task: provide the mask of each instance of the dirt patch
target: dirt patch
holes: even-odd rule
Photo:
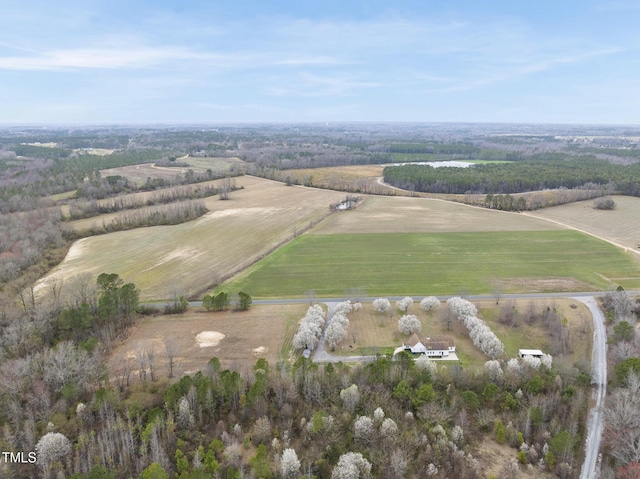
[[[195,336],[195,341],[199,346],[200,348],[213,347],[217,346],[224,338],[225,334],[215,331],[204,331]]]
[[[503,466],[511,460],[516,458],[518,451],[505,445],[499,445],[487,437],[485,441],[479,442],[480,445],[474,457],[478,458],[485,468],[485,473],[486,477],[499,477],[499,473]],[[557,476],[539,469],[531,465],[519,465],[520,474],[519,477],[523,479],[550,479]]]
[[[496,286],[501,287],[504,291],[507,287],[512,288],[516,285],[518,290],[525,290],[529,292],[552,292],[561,291],[565,292],[576,291],[588,291],[590,286],[582,282],[572,278],[511,278],[507,280],[499,280],[495,281]]]

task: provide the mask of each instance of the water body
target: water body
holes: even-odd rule
[[[425,165],[430,166],[434,168],[444,167],[448,167],[467,168],[474,165],[474,163],[467,162],[461,161],[432,161],[428,162],[417,162],[399,163],[395,163],[391,166],[419,165]]]

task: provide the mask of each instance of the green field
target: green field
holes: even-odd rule
[[[361,288],[369,295],[399,295],[454,294],[464,291],[476,294],[491,293],[498,287],[505,292],[570,291],[603,290],[619,284],[629,290],[640,287],[640,269],[638,263],[622,250],[605,242],[575,231],[532,231],[534,232],[421,233],[305,235],[290,243],[261,261],[221,288],[227,290],[242,290],[257,298],[280,297],[303,297],[306,291],[313,290],[318,297],[343,296],[348,289]]]

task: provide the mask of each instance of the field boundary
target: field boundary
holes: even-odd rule
[[[625,251],[634,253],[640,260],[640,251],[635,250],[632,248],[621,244],[605,237],[589,231],[568,224],[560,221],[547,218],[526,212],[522,212],[523,215],[553,223],[568,229],[574,230],[588,235],[606,242],[611,244],[624,250]]]

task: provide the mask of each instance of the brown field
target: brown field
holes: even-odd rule
[[[324,168],[303,168],[296,170],[290,170],[282,171],[283,181],[288,177],[293,181],[296,181],[301,184],[306,184],[310,178],[313,179],[313,185],[323,188],[348,191],[357,191],[363,193],[370,193],[382,195],[411,194],[380,183],[377,180],[382,177],[382,171],[385,165],[355,165],[353,166],[336,166]]]
[[[53,279],[69,278],[88,273],[95,279],[101,272],[118,273],[126,282],[134,282],[139,289],[143,300],[174,298],[174,294],[198,295],[218,282],[241,270],[329,214],[329,206],[343,199],[345,193],[300,187],[289,187],[277,182],[245,176],[236,178],[237,185],[245,188],[231,193],[229,201],[221,201],[216,196],[203,200],[211,211],[199,219],[178,225],[141,228],[81,239],[73,244],[65,260],[38,283],[37,290],[42,290],[44,286]]]
[[[558,222],[608,240],[637,253],[640,253],[640,198],[625,196],[612,197],[616,203],[616,209],[609,211],[593,209],[593,199],[539,210],[528,214],[530,216]]]
[[[371,303],[363,303],[363,308],[357,312],[352,312],[348,315],[350,323],[348,336],[331,353],[337,355],[353,355],[390,354],[408,337],[397,331],[397,322],[404,313],[394,309],[392,316],[378,313],[374,311]],[[508,357],[516,357],[518,349],[539,349],[549,353],[549,336],[541,320],[529,326],[522,321],[514,328],[500,324],[497,320],[499,306],[492,301],[474,301],[480,312],[480,316],[505,345],[505,351]],[[480,366],[489,359],[474,346],[461,322],[454,320],[450,332],[445,325],[448,309],[444,303],[435,311],[426,313],[420,309],[417,299],[408,311],[420,319],[422,326],[421,336],[451,336],[455,339],[457,355],[463,365],[473,365]],[[590,313],[582,303],[569,299],[535,300],[538,311],[548,306],[557,308],[566,319],[573,349],[565,358],[571,365],[591,356],[591,345],[592,325]],[[512,303],[521,314],[526,310],[530,300],[517,300]]]
[[[407,232],[463,232],[486,231],[532,231],[561,229],[561,227],[540,219],[530,218],[520,214],[487,209],[434,199],[397,197],[368,196],[360,206],[354,211],[332,217],[325,221],[313,233],[318,234],[390,233]]]
[[[177,175],[186,173],[188,170],[192,170],[196,173],[201,174],[206,173],[208,169],[212,170],[213,174],[217,176],[244,170],[244,162],[237,158],[184,158],[179,161],[189,163],[189,167],[162,167],[156,166],[152,163],[148,163],[108,169],[101,170],[102,176],[120,175],[139,185],[144,184],[148,178],[161,178],[167,180],[173,180]]]
[[[178,378],[204,369],[211,358],[216,357],[220,360],[223,367],[243,370],[251,368],[259,358],[266,358],[272,366],[283,356],[283,344],[290,343],[298,322],[304,315],[308,306],[304,304],[294,305],[255,305],[247,312],[209,312],[199,309],[192,309],[182,315],[162,315],[143,319],[130,329],[127,338],[116,346],[109,362],[109,369],[112,375],[128,360],[133,371],[131,377],[134,382],[138,380],[138,366],[136,362],[136,352],[153,348],[156,357],[155,366],[159,378],[165,378],[169,375],[163,340],[173,338],[177,346],[174,367],[174,376]],[[198,340],[208,336],[211,341],[208,346],[205,341],[202,348]]]

